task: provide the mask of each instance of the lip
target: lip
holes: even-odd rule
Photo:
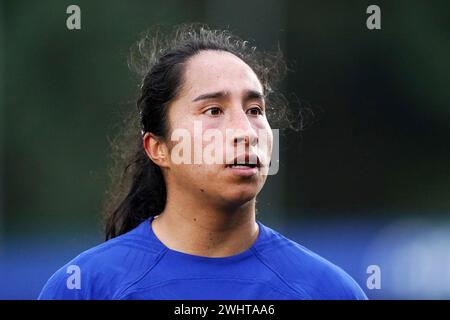
[[[258,171],[258,167],[250,168],[252,167],[239,168],[228,166],[227,165],[226,169],[231,170],[232,173],[236,175],[246,177],[250,177],[256,175]]]
[[[252,159],[256,158],[256,163],[252,162],[252,164],[256,164],[256,168],[260,168],[261,167],[261,163],[259,157],[255,154],[243,154],[245,155],[241,155],[234,158],[232,162],[225,164],[226,167],[229,167],[234,164],[243,163],[241,162],[237,162],[240,160],[244,160],[245,163],[250,163],[250,157],[252,157]]]
[[[238,176],[249,177],[256,175],[261,165],[259,158],[259,157],[254,154],[250,155],[251,154],[245,154],[245,155],[234,158],[233,162],[230,163],[225,165],[225,168],[231,170],[232,173]],[[231,166],[234,164],[238,164],[238,159],[240,160],[245,159],[244,161],[248,164],[250,160],[250,156],[255,157],[256,157],[257,162],[255,167],[246,167],[238,168]]]

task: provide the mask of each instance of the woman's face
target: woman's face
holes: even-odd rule
[[[266,181],[272,146],[273,135],[265,113],[265,104],[262,85],[253,70],[240,59],[230,52],[212,51],[203,51],[189,59],[186,64],[182,87],[177,98],[169,105],[168,117],[170,132],[167,143],[170,155],[165,173],[168,188],[175,186],[200,197],[203,201],[211,201],[218,205],[241,205],[256,197]],[[231,165],[237,156],[238,163],[259,161],[257,165],[240,167]]]

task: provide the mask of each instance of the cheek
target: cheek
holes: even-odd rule
[[[208,179],[205,177],[205,173],[203,169],[199,165],[191,164],[180,164],[172,166],[170,175],[173,182],[177,185],[184,189],[189,190],[197,189],[197,185],[200,188],[204,188],[205,183]]]
[[[270,156],[272,153],[273,146],[274,140],[274,133],[271,128],[269,124],[267,122],[267,124],[258,129],[258,148],[262,155],[271,157]],[[278,135],[275,135],[275,138],[278,139]],[[278,141],[275,142],[278,143]]]

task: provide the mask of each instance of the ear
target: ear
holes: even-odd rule
[[[169,154],[167,146],[162,140],[161,138],[157,136],[152,133],[146,132],[143,138],[143,146],[145,150],[147,155],[154,163],[163,168],[169,167],[169,161],[168,156]]]

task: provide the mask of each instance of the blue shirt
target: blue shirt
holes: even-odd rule
[[[165,246],[155,235],[151,226],[153,216],[129,232],[99,245],[82,253],[56,272],[48,281],[40,294],[39,299],[177,299],[195,300],[200,299],[210,300],[221,299],[238,300],[329,299],[367,299],[365,294],[354,280],[340,268],[295,242],[257,221],[259,228],[258,237],[251,247],[236,255],[225,257],[203,257],[175,251]]]

